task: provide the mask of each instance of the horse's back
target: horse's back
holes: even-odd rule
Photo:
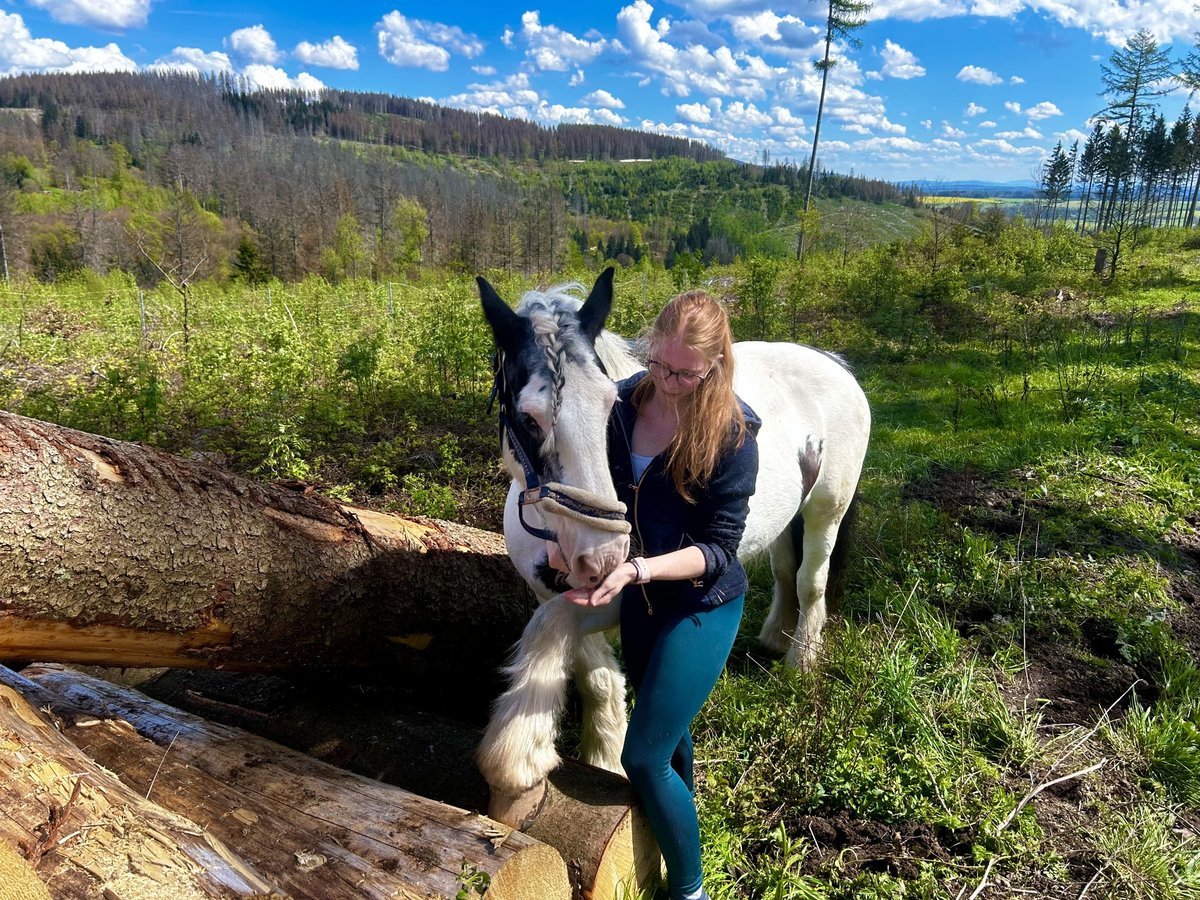
[[[839,517],[852,498],[865,456],[870,427],[870,410],[864,393],[848,367],[835,356],[808,346],[788,343],[744,342],[734,345],[736,393],[757,413],[763,423],[758,436],[760,467],[757,494],[752,499],[746,541],[764,545],[750,548],[751,552],[765,548],[773,534],[778,534],[805,504],[815,503]]]

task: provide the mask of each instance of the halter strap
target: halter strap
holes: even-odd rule
[[[502,436],[507,437],[509,446],[522,469],[526,487],[518,496],[518,518],[521,525],[532,536],[557,543],[557,533],[550,529],[534,526],[525,521],[524,507],[544,504],[545,510],[582,522],[600,530],[627,534],[632,529],[625,517],[626,505],[583,489],[557,482],[542,482],[526,451],[516,437],[507,414],[507,385],[503,375],[504,360],[503,351],[497,351],[493,388],[488,408],[499,398],[499,425]]]

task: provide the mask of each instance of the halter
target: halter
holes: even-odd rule
[[[557,533],[548,528],[531,526],[524,518],[524,507],[544,504],[544,511],[554,513],[582,522],[600,530],[626,534],[630,532],[630,523],[625,519],[626,505],[619,501],[613,501],[592,492],[557,482],[549,481],[542,483],[537,471],[516,436],[507,413],[509,392],[504,373],[504,352],[497,350],[493,386],[488,406],[488,412],[499,397],[499,426],[522,469],[526,486],[518,496],[518,518],[522,527],[532,536],[552,542],[558,542]],[[551,427],[556,423],[559,403],[557,394],[553,405],[554,415]]]

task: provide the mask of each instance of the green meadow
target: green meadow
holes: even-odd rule
[[[1093,278],[1091,242],[1064,229],[1047,232],[987,215],[963,223],[900,229],[882,242],[829,241],[800,263],[759,258],[707,269],[642,264],[618,272],[612,329],[634,335],[676,290],[700,285],[728,300],[738,337],[802,341],[845,354],[865,387],[875,416],[849,571],[819,667],[809,674],[787,670],[753,642],[770,599],[767,565],[753,566],[746,624],[724,676],[696,724],[699,802],[709,892],[719,900],[838,898],[1186,898],[1200,894],[1200,243],[1183,230],[1143,234],[1113,282]],[[186,290],[140,288],[129,276],[81,274],[59,283],[15,282],[0,294],[0,405],[11,411],[206,459],[257,479],[303,479],[329,495],[384,510],[443,517],[497,530],[507,479],[498,463],[494,419],[488,412],[490,342],[470,274],[432,273],[393,283],[310,280],[254,286],[202,281]],[[502,296],[514,302],[533,279],[487,271]],[[591,281],[594,271],[549,272],[539,282]]]

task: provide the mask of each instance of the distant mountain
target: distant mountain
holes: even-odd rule
[[[1038,184],[1031,179],[997,182],[978,180],[919,180],[903,184],[904,188],[910,185],[920,192],[927,195],[952,195],[970,197],[1036,197],[1039,188]]]

